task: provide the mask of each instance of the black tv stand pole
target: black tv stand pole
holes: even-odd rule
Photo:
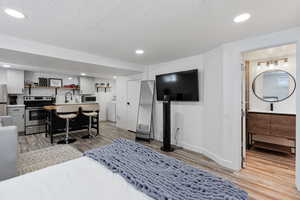
[[[174,148],[172,148],[171,143],[171,112],[170,108],[171,104],[170,100],[167,99],[167,100],[163,102],[163,145],[161,148],[161,150],[166,152],[170,152],[174,151]]]

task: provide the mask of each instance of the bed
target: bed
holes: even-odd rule
[[[53,166],[5,181],[0,182],[0,199],[3,200],[66,200],[115,200],[123,199],[134,200],[150,200],[152,199],[145,194],[137,190],[131,185],[130,185],[119,175],[112,172],[92,159],[87,157],[83,157]]]
[[[193,167],[171,157],[159,153],[142,145],[126,139],[115,139],[112,144],[108,145],[85,152],[85,156],[80,158],[11,179],[0,183],[0,200],[17,200],[21,199],[40,200],[56,200],[60,199],[80,200],[84,199],[91,200],[97,199],[114,200],[124,199],[125,200],[196,200],[206,200],[210,199],[219,200],[247,200],[248,196],[247,193],[229,181],[197,168]]]

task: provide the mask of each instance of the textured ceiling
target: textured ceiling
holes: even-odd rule
[[[107,56],[130,62],[142,64],[151,64],[168,61],[182,57],[199,54],[217,46],[222,43],[285,29],[300,25],[300,0],[294,0],[203,0],[151,0],[146,1],[136,0],[125,1],[119,0],[99,0],[95,1],[87,0],[44,0],[40,1],[34,0],[1,0],[0,4],[2,8],[9,7],[22,11],[28,17],[24,20],[17,20],[8,16],[4,12],[0,12],[0,33],[71,49],[79,50],[93,54]],[[252,14],[251,19],[245,23],[239,24],[234,24],[233,19],[236,15],[245,12]],[[145,55],[137,56],[133,52],[138,48],[145,49]]]

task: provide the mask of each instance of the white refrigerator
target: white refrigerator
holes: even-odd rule
[[[5,84],[0,84],[0,116],[6,116],[7,114],[8,95],[7,90],[7,85]]]
[[[110,102],[109,104],[108,102],[107,111],[107,120],[112,122],[116,122],[116,103],[114,102]]]

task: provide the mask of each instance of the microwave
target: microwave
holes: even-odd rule
[[[96,102],[97,100],[96,96],[82,96],[82,101],[83,103],[92,102]]]

